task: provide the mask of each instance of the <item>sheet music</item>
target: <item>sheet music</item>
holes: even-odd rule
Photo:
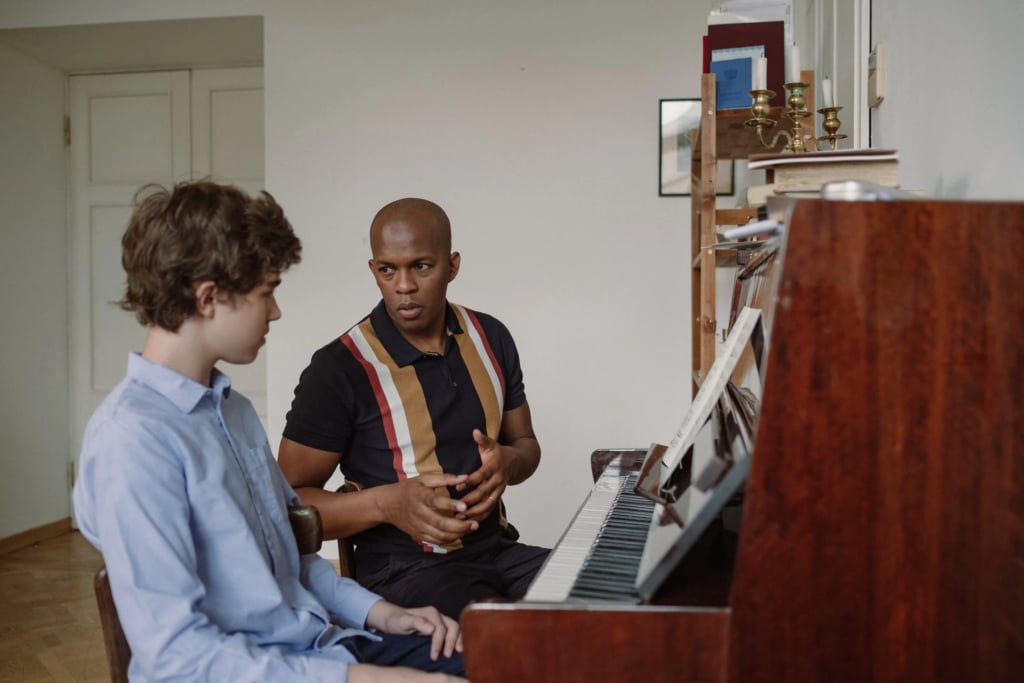
[[[745,306],[739,313],[720,356],[716,358],[676,434],[659,459],[660,468],[645,462],[644,469],[649,476],[637,486],[644,486],[643,495],[660,501],[651,521],[637,577],[637,592],[644,599],[649,599],[732,496],[739,490],[749,471],[752,437],[739,422],[748,416],[738,414],[737,395],[729,393],[730,380],[742,357],[762,341],[761,310]],[[680,472],[680,466],[689,463],[689,472]],[[685,481],[685,489],[678,485]]]
[[[744,347],[750,340],[761,319],[761,310],[745,306],[740,312],[728,336],[721,355],[716,358],[695,397],[682,423],[674,435],[661,459],[664,469],[670,469],[676,465],[693,442],[697,433],[710,414],[715,402],[724,389],[743,352]]]

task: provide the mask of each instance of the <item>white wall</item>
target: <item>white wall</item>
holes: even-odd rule
[[[378,296],[366,267],[368,221],[382,204],[402,195],[423,195],[443,203],[454,221],[456,247],[463,253],[463,270],[451,290],[452,299],[500,316],[515,333],[523,359],[527,389],[545,456],[538,475],[508,496],[512,519],[531,543],[553,543],[590,488],[589,453],[599,446],[641,446],[671,437],[689,400],[688,200],[657,197],[658,98],[699,95],[700,39],[710,3],[649,2],[639,11],[629,3],[584,1],[503,3],[498,1],[284,2],[134,2],[41,2],[8,2],[0,13],[0,28],[242,14],[264,11],[267,185],[286,208],[305,243],[305,261],[287,278],[280,294],[286,317],[276,325],[267,350],[271,440],[276,443],[297,377],[313,350],[341,332],[374,305]]]
[[[433,198],[448,210],[463,266],[449,298],[498,316],[513,330],[522,356],[526,386],[544,456],[537,475],[507,495],[511,518],[529,542],[553,544],[591,487],[589,454],[598,447],[639,446],[670,438],[688,404],[689,338],[688,201],[657,195],[658,97],[698,96],[699,45],[709,4],[666,1],[636,5],[616,1],[409,2],[339,3],[309,13],[270,9],[265,16],[265,84],[267,96],[267,186],[280,197],[305,242],[305,260],[280,289],[285,315],[270,338],[269,405],[271,432],[280,431],[295,382],[313,351],[365,315],[379,298],[367,267],[369,222],[378,208],[394,198],[411,195]]]
[[[1020,60],[1022,55],[1020,28],[1024,25],[1024,5],[1017,0],[991,0],[981,3],[965,3],[958,0],[872,0],[872,41],[887,44],[887,98],[872,115],[872,146],[899,149],[902,186],[936,197],[980,199],[1024,199],[1020,166],[1024,153],[1024,137],[1019,134],[1020,114],[1024,107]]]
[[[710,2],[682,2],[439,0],[338,1],[150,0],[6,0],[0,8],[0,28],[264,13],[267,187],[282,201],[305,243],[305,261],[286,278],[280,297],[285,310],[267,348],[271,439],[276,442],[296,378],[313,350],[345,329],[377,301],[365,264],[367,223],[380,204],[410,193],[434,198],[449,210],[465,267],[451,289],[452,299],[500,316],[517,336],[544,458],[538,475],[509,494],[510,514],[529,542],[553,543],[589,488],[588,453],[603,446],[641,446],[671,437],[688,403],[689,339],[688,201],[657,196],[657,99],[698,95],[699,47]],[[1020,196],[1017,163],[1021,144],[1008,119],[1022,107],[1013,84],[1012,33],[1022,17],[1014,1],[1000,0],[1001,12],[961,9],[956,0],[875,0],[874,34],[889,43],[889,94],[875,121],[875,145],[900,148],[905,185],[955,197]],[[8,320],[18,306],[40,307],[23,287],[6,295]],[[46,349],[45,312],[36,313],[29,324],[34,346]],[[989,89],[981,75],[1006,73],[1010,85]],[[40,393],[48,429],[57,423],[52,401]],[[4,404],[5,425],[20,418],[21,406]],[[21,263],[45,248],[19,245]],[[26,193],[2,188],[4,204]],[[27,468],[35,467],[19,449],[13,457]],[[50,189],[60,186],[59,174],[50,171]],[[21,435],[19,443],[31,443],[38,430]],[[13,481],[6,461],[1,482]]]
[[[69,439],[68,418],[66,248],[63,139],[64,75],[0,45],[0,210],[0,309],[3,321],[0,327],[0,374],[3,389],[0,393],[0,538],[67,517],[71,513],[67,495]]]

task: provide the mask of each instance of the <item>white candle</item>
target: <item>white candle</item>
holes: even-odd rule
[[[822,79],[821,83],[823,108],[830,108],[834,106],[832,83],[828,77]]]
[[[767,59],[764,57],[759,57],[756,62],[756,66],[754,80],[753,89],[758,90],[763,90],[767,89]]]
[[[795,44],[793,44],[790,49],[789,62],[789,77],[787,82],[794,83],[801,82],[801,75],[800,64],[799,47]]]

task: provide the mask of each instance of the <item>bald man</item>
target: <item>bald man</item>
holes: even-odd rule
[[[448,302],[446,289],[459,271],[460,254],[453,251],[449,218],[439,205],[423,199],[405,198],[384,206],[371,222],[369,266],[383,298],[372,312],[349,330],[314,353],[297,386],[279,452],[279,465],[304,502],[319,507],[327,538],[350,537],[356,546],[357,580],[391,601],[407,607],[433,605],[454,619],[471,600],[515,600],[521,598],[549,551],[517,542],[518,535],[506,519],[501,497],[506,487],[526,480],[538,467],[541,450],[533,428],[517,351],[508,329],[494,317]],[[337,493],[323,488],[338,466],[353,492]]]

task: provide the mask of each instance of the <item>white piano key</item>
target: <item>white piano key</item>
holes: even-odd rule
[[[603,527],[609,512],[618,498],[628,474],[620,472],[618,467],[609,466],[599,478],[588,497],[565,533],[553,550],[524,597],[524,601],[553,602],[562,602],[566,600],[575,581]]]

